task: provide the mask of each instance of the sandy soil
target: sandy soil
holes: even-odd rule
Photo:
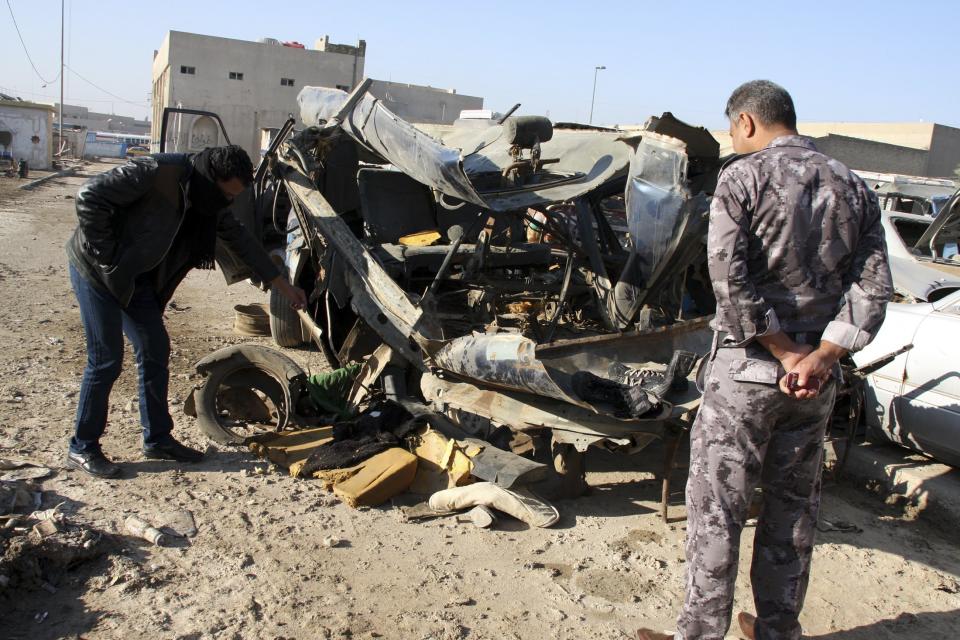
[[[193,273],[181,287],[166,321],[173,341],[171,403],[180,439],[210,451],[207,461],[194,466],[144,461],[141,456],[136,398],[136,374],[131,355],[113,394],[104,450],[125,466],[125,478],[102,482],[65,469],[43,482],[45,509],[62,501],[71,520],[111,533],[111,553],[47,578],[56,589],[0,591],[0,636],[7,638],[417,638],[627,638],[641,623],[670,630],[682,595],[684,529],[680,473],[669,526],[656,513],[659,486],[649,471],[656,468],[658,447],[631,458],[598,452],[587,459],[593,495],[557,504],[563,519],[550,530],[531,530],[513,521],[492,532],[449,520],[404,525],[391,508],[352,510],[311,482],[252,472],[259,464],[247,451],[211,446],[179,409],[194,382],[192,363],[221,346],[242,340],[231,333],[233,304],[265,301],[265,295],[243,283],[227,288],[217,272]],[[0,457],[28,457],[58,468],[65,453],[86,349],[61,247],[74,226],[73,196],[84,175],[54,181],[32,192],[14,191],[8,179],[0,182]],[[826,532],[819,535],[803,624],[811,637],[834,640],[960,637],[960,556],[956,533],[909,520],[874,494],[827,482],[823,517],[859,525],[863,533]],[[123,518],[134,513],[151,520],[177,507],[192,511],[199,533],[186,544],[160,549],[123,533]],[[736,607],[752,610],[747,572],[754,529],[746,529]],[[324,366],[319,355],[295,350],[292,357],[316,371]],[[323,546],[325,535],[345,541],[336,549]],[[86,175],[108,167],[92,164]]]

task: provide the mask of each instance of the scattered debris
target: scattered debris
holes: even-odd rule
[[[41,493],[26,482],[5,482],[1,484],[4,510],[0,517],[0,531],[4,540],[0,550],[0,589],[30,590],[39,588],[53,594],[66,574],[81,564],[101,556],[112,549],[113,545],[109,536],[84,524],[70,521],[62,511],[62,504],[40,511]]]
[[[132,515],[125,519],[125,526],[128,532],[137,537],[139,537],[157,546],[164,546],[167,541],[165,534],[138,516]]]
[[[191,538],[197,535],[198,532],[193,513],[186,509],[178,509],[160,515],[158,519],[158,528],[164,532],[182,538]]]
[[[41,466],[25,466],[9,471],[0,476],[0,480],[4,481],[37,480],[45,478],[53,474],[53,470],[49,468]]]
[[[489,482],[480,482],[465,486],[452,488],[433,494],[429,501],[430,507],[439,512],[459,511],[481,505],[494,508],[535,527],[550,527],[559,520],[559,514],[556,508],[541,500],[525,489],[509,490]]]
[[[863,529],[852,523],[841,521],[836,521],[832,522],[821,518],[816,525],[817,530],[821,532],[861,533],[863,532]]]
[[[246,305],[242,304],[234,306],[235,314],[234,332],[240,335],[247,336],[270,336],[269,313],[266,305],[261,303]]]

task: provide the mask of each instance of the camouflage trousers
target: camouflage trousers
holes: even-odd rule
[[[824,432],[834,404],[837,383],[830,381],[816,399],[795,400],[782,393],[776,384],[781,370],[776,360],[759,345],[744,348],[720,348],[708,367],[702,403],[691,433],[691,459],[686,495],[688,515],[686,552],[687,570],[685,603],[677,621],[677,640],[721,640],[729,629],[738,567],[740,538],[756,486],[763,488],[763,506],[756,528],[751,575],[757,617],[756,640],[799,640],[801,633],[798,618],[806,593],[819,505]]]

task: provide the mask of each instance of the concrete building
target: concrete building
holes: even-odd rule
[[[215,112],[221,117],[231,142],[244,147],[255,160],[259,155],[262,130],[280,127],[290,114],[298,111],[296,96],[304,84],[334,87],[349,91],[363,78],[366,44],[362,39],[354,46],[331,43],[327,36],[318,40],[313,50],[294,43],[283,44],[265,37],[261,43],[173,31],[169,31],[153,57],[153,127],[151,132],[152,150],[158,151],[162,113],[165,107],[177,106]],[[215,122],[207,117],[181,116],[170,130],[167,143],[170,150],[191,151],[224,143]]]
[[[960,128],[934,123],[865,123],[843,122],[800,122],[797,127],[800,133],[814,138],[819,149],[855,169],[870,171],[932,177],[955,177],[954,173],[960,164]],[[728,130],[710,132],[721,142],[721,154],[733,152]]]
[[[17,100],[0,100],[0,158],[15,163],[22,159],[27,161],[31,169],[47,170],[51,168],[53,150],[52,141],[54,110],[51,105]]]
[[[297,95],[303,86],[324,86],[350,91],[364,78],[366,44],[363,39],[355,46],[331,43],[327,35],[317,41],[313,50],[296,43],[282,43],[268,38],[255,42],[170,31],[153,59],[153,109],[152,150],[159,150],[162,113],[165,107],[177,106],[213,112],[220,116],[231,142],[241,145],[256,160],[268,136],[282,125],[289,114],[298,114]],[[411,122],[440,124],[454,122],[461,110],[482,108],[483,98],[459,94],[454,90],[375,80],[369,90],[399,116]],[[216,122],[207,116],[182,115],[171,119],[166,143],[170,150],[192,151],[223,143]]]
[[[90,131],[95,131],[149,135],[151,130],[151,124],[149,120],[139,120],[132,117],[91,111],[85,107],[75,105],[63,104],[63,111],[64,127],[85,127]],[[54,108],[59,110],[59,103],[55,103]]]

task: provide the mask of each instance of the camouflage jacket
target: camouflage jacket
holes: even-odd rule
[[[892,295],[892,284],[877,198],[856,175],[840,163],[818,152],[809,137],[782,135],[761,151],[737,159],[724,167],[711,205],[708,238],[708,265],[718,305],[713,328],[727,334],[724,343],[742,345],[756,337],[779,332],[823,332],[822,338],[854,352],[869,343],[884,317],[886,304]]]

